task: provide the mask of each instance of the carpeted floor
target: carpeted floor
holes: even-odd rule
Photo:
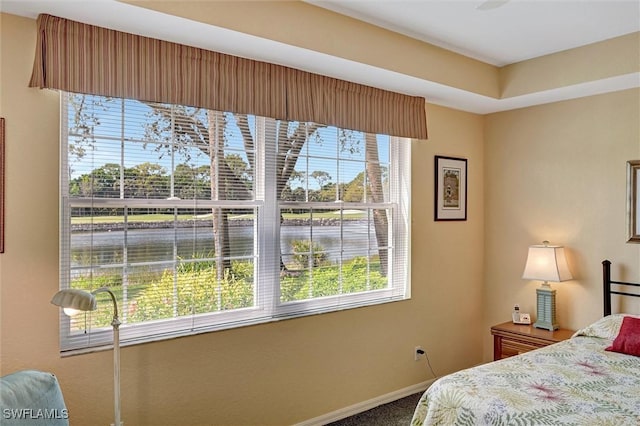
[[[365,425],[370,426],[401,426],[408,426],[412,418],[414,410],[422,393],[420,392],[406,397],[390,403],[382,405],[358,414],[329,424],[328,426],[361,426]]]

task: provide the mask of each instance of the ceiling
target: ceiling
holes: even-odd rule
[[[640,31],[640,2],[635,0],[425,0],[307,0],[307,2],[447,49],[494,65],[501,66],[585,45],[634,32]]]
[[[482,7],[483,0],[344,0],[306,0],[311,4],[362,20],[497,66],[508,64],[588,44],[640,30],[640,0],[491,0]],[[640,87],[640,72],[632,74],[506,99],[495,99],[396,72],[234,31],[148,10],[112,0],[1,0],[0,9],[4,12],[34,18],[41,12],[91,24],[287,66],[412,95],[423,96],[433,103],[475,113],[483,114],[636,87]],[[482,10],[486,6],[497,5],[501,6]]]

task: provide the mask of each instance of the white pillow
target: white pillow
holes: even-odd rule
[[[630,316],[638,318],[640,316],[625,314],[611,314],[613,315],[606,316],[598,320],[592,324],[584,328],[577,331],[572,337],[579,336],[596,337],[614,340],[619,333],[623,318],[626,316]]]

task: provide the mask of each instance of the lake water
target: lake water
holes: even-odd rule
[[[213,231],[208,227],[194,228],[162,229],[143,229],[129,230],[126,235],[128,249],[127,254],[127,264],[159,261],[172,261],[175,251],[180,258],[187,259],[209,256],[214,252]],[[285,262],[289,261],[287,254],[292,252],[292,241],[310,239],[313,231],[313,241],[319,244],[325,250],[330,261],[337,261],[341,254],[341,234],[344,248],[342,254],[344,260],[359,256],[365,256],[377,246],[373,225],[367,226],[366,221],[349,221],[344,223],[342,229],[338,226],[281,226],[281,251],[285,256]],[[121,264],[124,260],[125,231],[90,232],[73,233],[71,240],[71,251],[72,267],[90,266],[93,255],[93,265]],[[254,254],[253,241],[253,226],[239,226],[230,228],[231,257],[250,257]],[[86,254],[93,243],[92,256]]]

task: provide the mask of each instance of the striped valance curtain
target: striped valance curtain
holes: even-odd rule
[[[281,66],[94,26],[44,14],[38,16],[38,40],[30,86],[145,101],[186,105],[216,110],[252,114],[286,120],[309,121],[367,132],[422,139],[427,139],[425,98],[409,96]]]
[[[288,69],[286,82],[287,120],[309,121],[335,125],[339,127],[389,135],[425,139],[427,134],[424,98],[414,97],[303,71]]]

